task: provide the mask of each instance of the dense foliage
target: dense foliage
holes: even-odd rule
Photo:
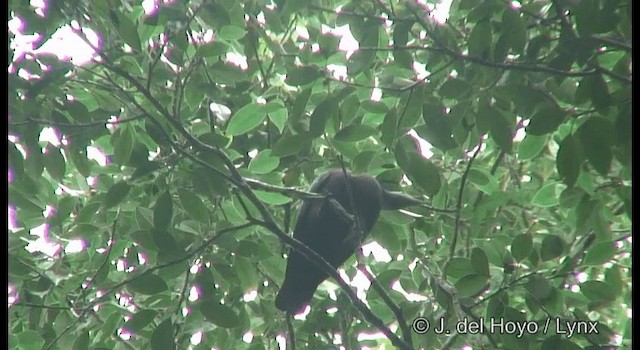
[[[38,10],[24,1],[9,1],[10,19],[21,20],[20,33],[9,33],[10,43],[26,35],[39,34],[32,51],[21,53],[9,45],[9,211],[13,225],[9,233],[9,345],[16,349],[275,349],[287,339],[289,348],[437,348],[574,349],[627,348],[631,342],[631,0],[454,1],[444,24],[432,17],[434,4],[410,1],[285,0],[263,1],[208,0],[166,2],[147,12],[138,1],[50,1]],[[358,300],[345,283],[327,282],[316,292],[309,315],[295,320],[274,308],[274,297],[283,279],[286,249],[306,249],[288,236],[301,198],[312,196],[303,190],[324,169],[344,167],[354,172],[374,175],[387,189],[400,190],[424,200],[424,206],[405,212],[383,212],[370,237],[388,252],[390,260],[363,254],[342,266],[348,282],[359,275]],[[64,25],[76,35],[77,46],[93,46],[95,59],[80,65],[39,50]],[[523,334],[498,332],[491,321],[527,327]],[[455,329],[457,321],[486,325],[481,333]],[[433,326],[423,335],[410,328],[422,317]],[[452,332],[438,335],[433,329],[442,318]],[[589,325],[569,337],[567,325]],[[52,251],[37,248],[36,242],[47,241]],[[106,164],[98,164],[99,154],[106,156]]]

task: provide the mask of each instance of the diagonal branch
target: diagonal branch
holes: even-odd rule
[[[143,276],[161,269],[172,266],[188,259],[199,253],[215,242],[218,238],[227,233],[255,225],[249,222],[236,226],[222,229],[215,235],[209,239],[205,240],[199,247],[187,253],[181,257],[172,260],[168,262],[157,265],[121,282],[117,283],[111,287],[99,297],[93,300],[86,306],[82,310],[76,319],[72,322],[53,339],[51,341],[45,349],[46,350],[53,349],[58,340],[65,334],[75,327],[84,317],[92,311],[94,306],[111,295],[113,293],[120,288]]]
[[[387,327],[382,320],[378,317],[365,305],[342,279],[338,273],[325,259],[302,243],[286,234],[276,223],[269,211],[256,195],[227,155],[217,147],[205,144],[186,131],[177,118],[171,115],[151,93],[145,86],[127,72],[112,63],[106,55],[96,50],[102,59],[102,64],[108,69],[122,77],[135,87],[154,107],[187,141],[195,150],[213,153],[223,162],[230,174],[222,174],[238,188],[257,209],[262,219],[253,221],[252,224],[258,224],[270,231],[277,236],[285,243],[302,254],[328,274],[337,282],[364,317],[366,321],[378,328],[395,346],[401,349],[411,349],[410,345],[400,338]],[[218,170],[194,156],[189,157],[206,164],[208,168]],[[156,120],[147,112],[141,108],[151,120]],[[77,34],[88,42],[82,33]],[[118,284],[114,288],[120,287],[125,284]],[[132,100],[140,108],[140,104]]]
[[[460,225],[460,221],[462,206],[462,199],[468,175],[472,165],[475,159],[480,152],[483,143],[481,139],[476,149],[468,163],[464,173],[461,178],[460,186],[457,197],[455,219],[454,228],[454,232],[449,251],[449,255],[444,265],[447,266],[449,261],[454,257],[457,241],[459,234]]]

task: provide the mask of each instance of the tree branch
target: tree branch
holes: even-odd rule
[[[447,266],[449,262],[453,257],[455,253],[455,250],[459,233],[459,229],[462,206],[462,199],[467,178],[473,162],[477,156],[480,152],[483,143],[481,139],[476,149],[468,163],[464,173],[461,178],[461,182],[457,198],[455,218],[454,228],[454,232],[449,251],[449,255],[444,265]]]

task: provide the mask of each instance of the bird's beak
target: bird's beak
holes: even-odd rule
[[[387,210],[393,210],[400,209],[411,206],[423,204],[421,203],[423,202],[415,198],[399,192],[395,192],[389,191],[383,189],[382,198],[382,209]]]

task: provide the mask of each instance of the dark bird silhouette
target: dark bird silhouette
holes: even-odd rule
[[[326,198],[305,200],[302,205],[298,214],[293,236],[320,255],[336,269],[343,264],[355,251],[363,237],[358,231],[355,218],[351,220]],[[401,193],[388,191],[382,188],[376,179],[367,175],[353,175],[348,173],[349,184],[355,206],[358,212],[358,223],[363,235],[369,234],[382,209],[392,210],[420,204],[419,200]],[[329,276],[302,254],[292,249],[288,258],[284,281],[274,303],[278,309],[294,314],[302,312],[304,307],[312,298],[318,286]],[[343,170],[335,169],[324,173],[317,177],[310,187],[309,192],[329,194],[350,214],[354,213]]]

